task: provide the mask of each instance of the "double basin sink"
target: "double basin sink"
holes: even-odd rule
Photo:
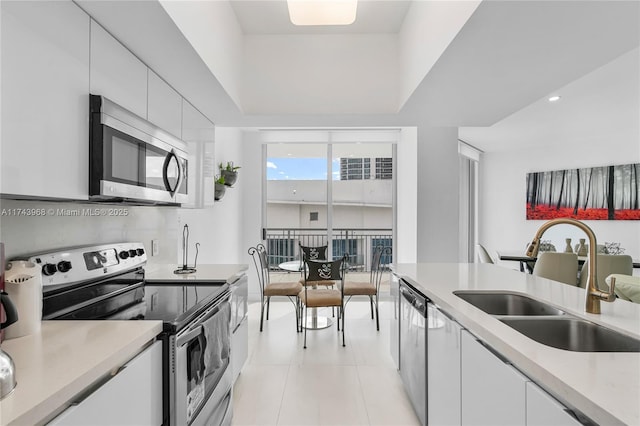
[[[461,291],[454,291],[455,295],[483,311],[496,317],[502,322],[535,341],[559,349],[581,352],[640,352],[640,340],[599,325],[571,315],[549,304],[521,294],[501,291]]]

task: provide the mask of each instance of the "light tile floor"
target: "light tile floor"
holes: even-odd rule
[[[342,347],[335,325],[323,330],[307,331],[307,349],[303,349],[303,333],[296,333],[293,305],[281,297],[272,299],[269,321],[265,321],[263,333],[259,332],[260,303],[251,303],[249,307],[249,357],[234,389],[234,425],[419,425],[390,355],[389,340],[390,317],[392,306],[387,298],[380,305],[380,332],[376,331],[375,322],[371,320],[368,300],[363,298],[351,300],[346,309],[346,347]],[[319,315],[331,316],[329,309]]]

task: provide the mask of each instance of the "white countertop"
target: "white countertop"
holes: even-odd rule
[[[1,348],[12,357],[15,364],[17,385],[13,392],[0,402],[0,425],[36,425],[48,421],[63,408],[79,393],[106,374],[124,364],[138,353],[162,331],[162,321],[43,321],[40,333],[4,341]]]
[[[245,264],[204,264],[196,266],[196,272],[185,274],[175,274],[174,271],[182,267],[182,265],[147,265],[145,268],[145,282],[157,284],[164,282],[175,284],[177,282],[230,282],[234,281],[236,276],[246,271],[249,266]]]
[[[524,293],[562,308],[566,312],[638,338],[640,337],[640,305],[618,299],[614,303],[601,302],[601,315],[584,313],[586,289],[570,286],[491,264],[426,263],[422,264],[399,264],[394,268],[395,274],[406,278],[436,304],[451,315],[465,328],[499,352],[525,374],[567,405],[580,411],[597,423],[604,425],[640,425],[640,353],[596,353],[574,352],[553,348],[534,341],[451,293],[458,289],[477,290],[506,290]]]

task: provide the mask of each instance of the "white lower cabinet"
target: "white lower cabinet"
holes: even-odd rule
[[[460,325],[438,309],[431,305],[429,311],[427,339],[427,367],[428,371],[427,378],[427,391],[428,395],[427,416],[429,425],[461,425],[461,396],[460,337],[461,329]]]
[[[462,370],[462,425],[471,425],[514,426],[526,424],[525,386],[528,379],[478,341],[475,337],[464,329],[461,333],[462,360],[461,364]]]
[[[578,426],[582,424],[567,410],[566,407],[533,382],[526,383],[526,422],[527,426]]]
[[[140,426],[152,425],[159,426],[162,422],[162,342],[157,341],[129,362],[105,383],[76,404],[72,405],[47,425],[55,426],[84,426],[89,425],[96,426],[133,425]]]

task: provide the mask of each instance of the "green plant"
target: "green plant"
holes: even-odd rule
[[[215,183],[223,185],[225,184],[225,180],[224,176],[220,175],[215,175],[214,180]]]
[[[240,168],[242,167],[238,166],[234,166],[234,162],[227,162],[225,167],[222,162],[219,164],[219,168],[222,172],[222,170],[233,172],[235,172]]]

